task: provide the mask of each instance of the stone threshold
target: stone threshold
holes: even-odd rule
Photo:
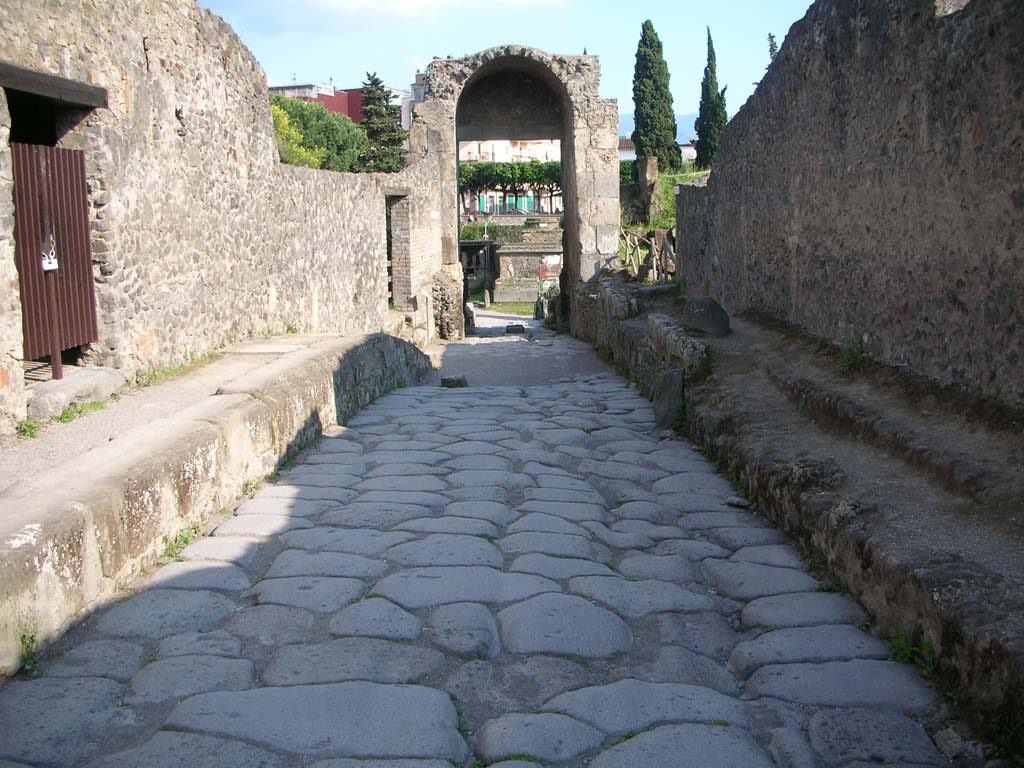
[[[394,388],[417,383],[433,370],[429,358],[415,346],[385,333],[325,338],[226,381],[212,394],[200,396],[180,411],[135,428],[35,476],[29,476],[0,495],[0,675],[12,675],[22,666],[23,641],[30,637],[42,647],[60,636],[76,619],[97,608],[158,560],[164,541],[217,514],[331,426],[341,424],[373,400]]]
[[[673,299],[649,301],[636,287],[608,281],[581,291],[574,333],[589,341],[654,401],[662,426],[674,425],[707,453],[774,525],[799,544],[819,553],[830,572],[873,616],[873,631],[883,637],[899,632],[923,650],[926,642],[935,655],[925,660],[930,675],[982,732],[1008,749],[1021,747],[1007,741],[1024,723],[1024,560],[1021,557],[1019,521],[1014,528],[1001,503],[1017,479],[993,461],[964,458],[968,427],[950,416],[947,433],[928,434],[926,419],[900,421],[888,409],[873,410],[885,397],[871,398],[869,383],[863,403],[827,383],[827,378],[801,375],[808,370],[808,358],[786,359],[787,346],[770,339],[771,330],[734,320],[735,333],[723,340],[692,339],[666,314]],[[988,441],[977,453],[999,457],[1004,437],[974,428],[971,439]],[[947,442],[962,427],[966,442]],[[691,350],[708,347],[703,357]]]

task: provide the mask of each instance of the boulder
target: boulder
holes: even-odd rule
[[[686,330],[699,332],[708,335],[718,337],[724,336],[730,331],[730,318],[725,309],[711,297],[692,298],[687,300],[684,312],[683,324]]]

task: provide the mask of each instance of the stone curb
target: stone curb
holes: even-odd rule
[[[881,629],[921,630],[937,649],[943,686],[960,687],[978,719],[996,728],[1024,721],[1024,639],[1012,628],[1020,624],[1002,578],[996,573],[968,572],[958,563],[912,562],[887,550],[884,523],[872,523],[855,504],[835,491],[835,463],[825,457],[805,457],[799,460],[762,460],[748,447],[732,415],[712,407],[713,386],[699,386],[692,380],[707,373],[706,368],[695,378],[688,370],[684,390],[686,420],[681,424],[688,438],[705,450],[710,459],[739,480],[754,503],[772,524],[827,555],[830,566],[846,587],[872,613]],[[664,335],[666,324],[655,316],[639,317],[640,311],[628,288],[607,281],[580,298],[586,320],[573,330],[581,337],[605,346],[621,368],[624,361],[641,391],[653,399],[656,411],[665,410],[664,399],[679,396],[661,386],[667,371],[684,369],[668,345],[651,335],[652,329]]]
[[[235,502],[248,484],[261,480],[282,460],[307,446],[327,427],[340,424],[377,397],[397,387],[417,383],[432,369],[428,358],[414,345],[380,333],[325,340],[231,381],[212,396],[174,416],[133,431],[79,457],[42,478],[26,478],[25,486],[0,497],[0,652],[0,675],[11,675],[22,666],[22,635],[34,634],[39,645],[57,638],[70,624],[102,605],[159,558],[164,535],[170,538]]]

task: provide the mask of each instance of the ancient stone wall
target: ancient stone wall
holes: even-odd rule
[[[18,275],[14,259],[13,227],[14,223],[12,165],[10,152],[0,151],[0,434],[13,429],[15,424],[26,417],[26,395],[23,381],[22,354],[22,331]],[[10,122],[4,93],[0,88],[0,149],[8,145]]]
[[[558,105],[560,125],[550,125],[534,115],[523,129],[530,138],[558,131],[562,146],[563,199],[566,206],[564,238],[565,278],[568,284],[594,278],[602,267],[617,259],[619,214],[617,104],[599,96],[600,67],[596,56],[555,55],[522,46],[504,46],[459,59],[434,60],[428,67],[425,100],[414,106],[415,121],[409,136],[414,154],[430,151],[439,155],[444,183],[445,214],[441,222],[443,255],[446,263],[458,262],[457,153],[456,118],[462,92],[483,82],[483,93],[466,119],[471,136],[495,138],[501,115],[493,95],[496,79],[503,76],[517,94],[525,74],[535,81],[534,88],[548,88],[558,103],[539,97],[530,102],[525,95],[518,102],[547,103],[553,112]],[[510,129],[516,125],[514,108],[506,117]]]
[[[1017,404],[1024,403],[1024,127],[1024,7],[1016,0],[906,0],[818,0],[793,28],[758,89],[727,127],[707,189],[683,188],[678,199],[682,259],[689,294],[709,293],[731,310],[758,309],[839,343],[862,336],[867,353],[881,361]]]
[[[60,145],[86,151],[100,337],[87,356],[91,362],[117,366],[128,376],[153,367],[178,364],[237,339],[295,328],[304,332],[343,333],[380,330],[387,314],[385,195],[408,194],[409,233],[403,304],[419,295],[424,323],[428,322],[431,277],[441,264],[437,157],[425,153],[400,174],[343,174],[285,166],[278,162],[263,70],[226,23],[191,2],[108,0],[85,4],[68,0],[8,0],[0,38],[0,60],[107,88],[110,109],[97,109],[60,139]],[[5,287],[11,270],[9,154],[4,141],[0,151],[0,277]],[[0,314],[0,371],[14,325],[6,289]],[[0,393],[0,430],[10,428],[20,412]],[[12,357],[20,357],[20,330]]]

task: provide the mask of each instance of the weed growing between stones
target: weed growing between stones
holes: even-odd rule
[[[82,404],[71,404],[52,420],[59,423],[69,423],[79,418],[105,409],[106,403],[99,401],[94,401]]]
[[[911,663],[918,667],[922,674],[927,678],[931,679],[935,677],[939,670],[938,660],[933,646],[924,637],[917,641],[901,627],[888,636],[887,640],[892,648],[892,655],[895,660],[904,663]]]
[[[38,638],[35,630],[28,630],[20,633],[19,638],[22,661],[22,665],[19,671],[23,676],[34,677],[39,674],[38,645]]]
[[[180,560],[180,553],[186,547],[196,538],[201,535],[201,527],[197,522],[191,526],[178,534],[172,539],[165,535],[162,538],[164,549],[161,559],[168,560]]]
[[[835,367],[836,371],[841,374],[850,373],[860,369],[864,365],[866,358],[862,339],[858,337],[849,341],[841,348],[839,358]]]
[[[622,736],[612,739],[607,743],[607,747],[613,747],[624,742],[629,740],[639,735],[637,731],[630,731]]]
[[[811,570],[816,571],[824,571],[827,566],[827,562],[824,556],[818,551],[810,547],[804,547],[801,551],[801,557]]]
[[[141,386],[147,386],[165,381],[211,362],[220,355],[216,351],[196,356],[188,356],[185,362],[177,365],[159,366],[139,373],[136,378],[137,384]]]
[[[458,732],[464,737],[468,737],[472,732],[472,728],[466,723],[460,721],[457,727]]]
[[[19,438],[23,438],[30,439],[38,436],[41,426],[39,422],[35,419],[30,417],[17,425],[16,433]]]
[[[296,325],[289,323],[286,326],[286,334],[297,334],[299,331]]]
[[[840,593],[842,590],[842,585],[835,576],[831,576],[821,583],[818,589],[819,592],[828,593]]]

